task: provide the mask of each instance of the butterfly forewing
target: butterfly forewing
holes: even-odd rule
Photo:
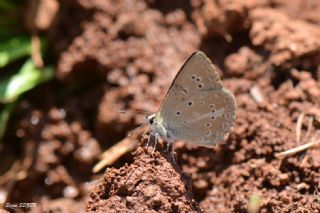
[[[172,135],[176,139],[180,139],[192,142],[198,144],[210,146],[222,140],[225,135],[229,132],[235,118],[235,102],[232,94],[224,88],[215,67],[203,52],[196,52],[185,63],[177,75],[170,88],[166,97],[161,106],[156,118]]]

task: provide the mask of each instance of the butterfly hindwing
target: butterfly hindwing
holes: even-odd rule
[[[215,67],[203,52],[198,51],[189,58],[178,73],[170,88],[166,97],[161,106],[156,118],[172,134],[174,138],[189,141],[198,144],[210,146],[222,140],[224,136],[229,132],[235,118],[235,102],[232,94],[224,88]]]

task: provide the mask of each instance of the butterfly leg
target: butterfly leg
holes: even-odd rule
[[[151,140],[155,140],[156,136],[156,132],[151,131],[149,134],[148,141],[146,147],[148,147]]]
[[[171,152],[173,161],[176,166],[177,164],[177,162],[176,159],[177,161],[176,156],[176,152],[174,150],[174,142],[172,139],[171,143],[172,145]]]
[[[176,153],[174,151],[174,140],[168,139],[167,142],[167,149],[168,153],[171,147],[171,153],[174,164],[177,165],[176,160]]]
[[[150,139],[155,137],[155,134],[152,130],[149,134],[148,141],[146,145],[147,148],[149,146],[149,142],[152,140]],[[146,133],[147,132],[143,133],[146,134]]]
[[[170,147],[173,141],[169,140],[167,140],[167,152],[169,152]]]
[[[160,136],[159,133],[155,132],[154,134],[154,138],[155,140],[154,142],[153,151],[152,153],[153,155],[156,148],[156,145],[159,140]]]

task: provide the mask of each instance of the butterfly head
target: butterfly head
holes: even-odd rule
[[[146,123],[149,125],[153,132],[154,132],[158,134],[162,137],[167,140],[169,136],[166,128],[163,124],[163,122],[159,114],[154,114],[146,116]]]
[[[152,115],[147,115],[146,118],[146,123],[150,125],[151,127],[156,125],[156,123],[155,114],[150,114]]]

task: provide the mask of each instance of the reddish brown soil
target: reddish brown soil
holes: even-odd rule
[[[186,177],[178,166],[173,161],[173,157],[172,153],[164,150],[158,143],[157,150],[161,150],[162,156],[158,151],[154,152],[153,145],[150,141],[148,148],[138,147],[135,153],[134,163],[124,166],[119,169],[107,169],[103,181],[91,195],[91,199],[88,206],[88,212],[125,212],[129,210],[133,212],[200,212],[201,210],[198,203],[193,199],[191,185],[191,179]],[[148,140],[144,140],[144,147]]]
[[[0,191],[8,193],[7,203],[36,202],[38,207],[27,209],[31,212],[87,212],[248,212],[248,203],[251,196],[257,195],[261,197],[260,212],[320,212],[320,151],[319,146],[283,158],[275,157],[277,153],[320,138],[320,1],[308,1],[262,0],[258,1],[212,0],[168,1],[139,0],[103,1],[74,0],[61,2],[60,9],[48,33],[56,61],[56,81],[40,87],[26,95],[18,106],[3,142],[0,159],[7,167],[0,170],[7,171],[14,161],[19,161],[24,175],[18,174],[1,182]],[[127,136],[127,132],[141,122],[141,116],[134,114],[120,114],[118,110],[143,110],[153,112],[157,110],[169,86],[182,63],[197,48],[203,51],[217,64],[225,86],[234,93],[237,103],[237,119],[228,140],[213,149],[193,146],[180,142],[176,142],[177,165],[173,161],[171,155],[159,143],[154,153],[151,147],[145,147],[145,138],[134,153],[124,155],[101,175],[94,175],[91,171],[103,151]],[[301,139],[297,140],[297,122],[303,112]],[[100,178],[97,182],[87,184]]]

